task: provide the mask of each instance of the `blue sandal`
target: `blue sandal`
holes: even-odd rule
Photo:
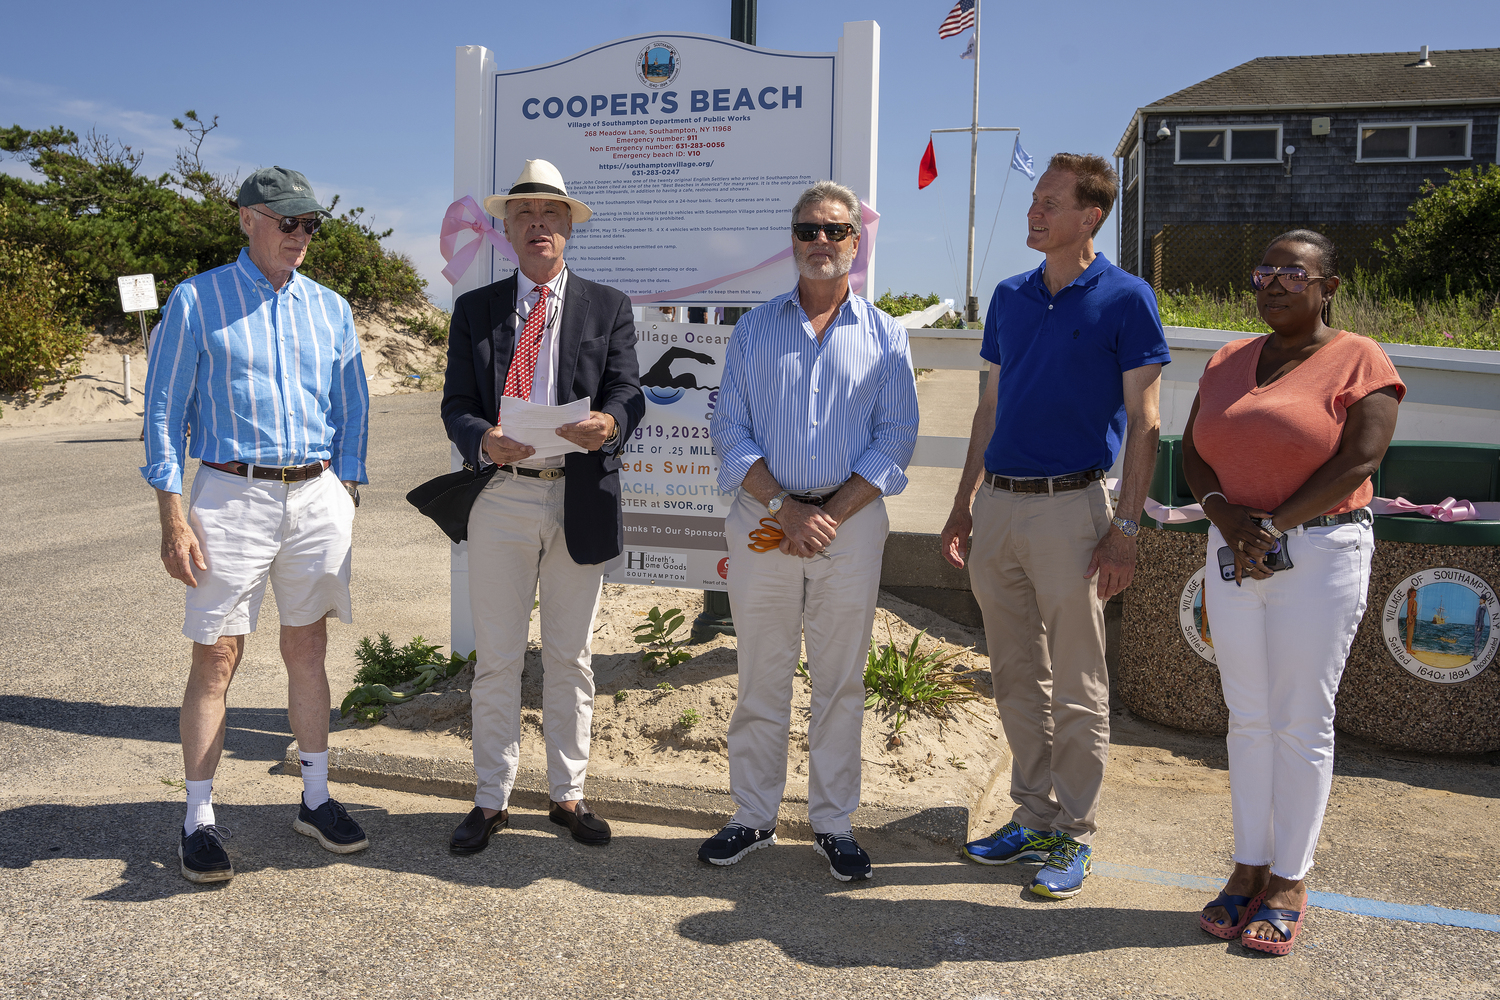
[[[1262,905],[1248,922],[1264,921],[1269,924],[1283,936],[1283,941],[1274,941],[1242,935],[1241,942],[1245,947],[1276,955],[1286,955],[1291,951],[1303,925],[1308,905],[1306,898],[1298,910],[1275,908]]]
[[[1246,926],[1251,922],[1252,916],[1260,907],[1267,893],[1263,890],[1254,897],[1231,895],[1224,891],[1202,909],[1216,906],[1223,907],[1228,913],[1233,923],[1229,925],[1219,925],[1210,920],[1205,913],[1200,912],[1200,927],[1208,933],[1225,940],[1232,940],[1241,935]]]

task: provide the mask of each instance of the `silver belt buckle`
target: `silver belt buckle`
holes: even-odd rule
[[[549,481],[556,480],[562,478],[564,474],[564,470],[557,468],[545,468],[538,470],[538,478]]]

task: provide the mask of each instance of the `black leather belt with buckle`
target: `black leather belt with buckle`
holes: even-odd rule
[[[303,466],[285,467],[249,466],[244,463],[215,463],[206,461],[201,464],[219,471],[238,476],[246,476],[248,471],[253,469],[252,479],[286,482],[300,482],[320,476],[327,467],[327,462],[319,461]]]
[[[549,481],[561,479],[565,477],[565,469],[561,467],[536,469],[525,468],[514,465],[507,465],[503,467],[517,475]]]
[[[1301,524],[1304,529],[1354,523],[1370,523],[1374,519],[1370,508],[1360,508],[1355,510],[1336,515],[1321,515]]]
[[[1040,494],[1081,490],[1104,478],[1106,471],[1097,469],[1086,472],[1047,478],[1012,478],[990,473],[985,473],[985,484],[1015,493]]]
[[[788,498],[796,501],[800,503],[821,507],[832,498],[833,494],[823,495],[808,493],[789,493]]]

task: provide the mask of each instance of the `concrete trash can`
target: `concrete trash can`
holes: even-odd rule
[[[1500,749],[1500,670],[1492,669],[1500,644],[1500,608],[1494,585],[1500,584],[1500,521],[1439,522],[1422,515],[1381,515],[1375,521],[1376,544],[1366,610],[1341,681],[1335,724],[1340,730],[1387,745],[1426,752],[1479,753]],[[1227,731],[1227,717],[1212,646],[1211,612],[1202,611],[1202,585],[1208,521],[1166,525],[1143,519],[1136,577],[1124,594],[1117,685],[1128,707],[1142,717],[1176,728],[1216,733]],[[1429,505],[1450,497],[1473,501],[1500,501],[1500,448],[1488,444],[1394,441],[1375,478],[1375,495]],[[1195,503],[1182,474],[1181,436],[1163,436],[1150,496],[1173,507]]]

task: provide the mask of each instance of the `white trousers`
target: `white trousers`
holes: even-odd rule
[[[1294,881],[1303,878],[1311,866],[1331,786],[1333,769],[1335,697],[1349,651],[1365,609],[1374,541],[1370,524],[1350,524],[1288,532],[1286,542],[1294,567],[1264,580],[1244,579],[1241,587],[1220,578],[1217,552],[1225,544],[1217,528],[1209,528],[1205,592],[1209,625],[1230,718],[1227,738],[1236,862],[1254,866],[1270,864],[1272,873]]]
[[[469,518],[469,572],[471,613],[475,631],[477,659],[472,690],[473,750],[477,781],[476,806],[506,809],[519,762],[521,679],[530,621],[539,580],[543,677],[543,727],[551,798],[556,802],[582,798],[589,751],[594,688],[591,660],[592,627],[599,605],[605,564],[579,565],[568,554],[562,521],[565,480],[546,481],[499,471],[476,500]]]
[[[877,498],[838,527],[835,540],[812,559],[747,549],[749,534],[768,513],[764,506],[742,491],[725,522],[730,554],[728,586],[737,636],[739,695],[728,733],[732,796],[737,808],[732,821],[758,830],[775,827],[786,784],[792,691],[805,633],[812,698],[809,731],[809,818],[814,833],[847,833],[861,794],[861,735],[865,695],[863,677],[877,599],[884,544],[890,526],[883,501]]]
[[[204,467],[195,476],[186,516],[199,541],[209,569],[195,572],[199,586],[187,589],[183,634],[195,643],[211,645],[220,637],[254,633],[268,580],[272,584],[282,625],[307,626],[335,613],[345,625],[352,622],[350,591],[351,545],[355,508],[349,493],[330,469],[315,478],[294,483],[252,479]]]

